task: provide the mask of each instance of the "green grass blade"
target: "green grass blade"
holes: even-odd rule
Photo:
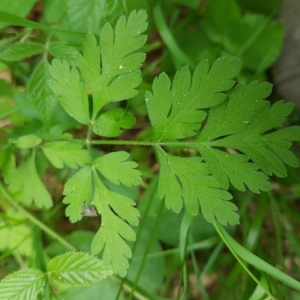
[[[34,29],[37,29],[54,33],[56,33],[64,35],[80,37],[84,37],[85,33],[67,31],[59,30],[55,29],[43,24],[29,20],[7,12],[0,10],[0,19],[2,23],[6,23],[8,25],[12,25],[26,27]]]
[[[215,225],[216,230],[221,233],[222,237],[226,242],[233,252],[246,262],[250,264],[256,268],[268,274],[274,278],[291,287],[299,291],[300,291],[300,282],[294,279],[266,262],[249,251],[234,240],[225,230],[225,229],[217,224]]]

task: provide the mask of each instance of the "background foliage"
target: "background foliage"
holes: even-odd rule
[[[0,188],[1,212],[0,219],[1,265],[0,299],[96,299],[100,293],[107,299],[279,299],[297,299],[300,288],[298,267],[300,252],[298,226],[299,171],[297,151],[290,151],[291,141],[300,141],[299,117],[292,114],[293,104],[277,100],[276,92],[272,94],[267,72],[279,55],[283,39],[283,25],[274,19],[279,9],[279,1],[186,1],[182,0],[156,1],[100,1],[66,0],[22,1],[14,0],[1,3],[0,19],[1,23],[0,60],[1,75],[0,88],[1,145],[0,154],[1,184]]]

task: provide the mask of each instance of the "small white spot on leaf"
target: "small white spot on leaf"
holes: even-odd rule
[[[121,65],[119,67],[120,70],[124,69],[124,67],[125,66]]]

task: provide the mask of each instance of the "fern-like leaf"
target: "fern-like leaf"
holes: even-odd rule
[[[198,213],[199,206],[204,217],[210,222],[218,221],[222,224],[238,224],[238,218],[235,206],[228,201],[233,197],[227,192],[230,183],[239,190],[244,191],[246,187],[257,193],[270,190],[271,186],[268,180],[268,175],[286,176],[285,164],[293,167],[297,166],[297,159],[289,149],[292,141],[300,140],[300,127],[290,127],[275,131],[292,111],[294,105],[280,101],[271,106],[268,101],[264,100],[271,92],[271,84],[254,82],[247,85],[239,84],[230,92],[227,100],[224,92],[233,86],[232,78],[238,70],[238,63],[235,59],[225,58],[217,59],[209,70],[207,61],[200,62],[192,76],[186,67],[177,72],[172,83],[165,73],[161,75],[153,82],[153,93],[148,92],[145,97],[154,134],[154,139],[159,144],[157,153],[161,166],[159,180],[159,196],[165,199],[167,206],[177,212],[181,210],[183,203],[188,211],[194,215]],[[196,149],[202,157],[182,158],[168,155],[162,149],[162,145],[187,147]],[[193,139],[178,141],[178,139],[194,137]],[[209,110],[203,111],[204,107]]]

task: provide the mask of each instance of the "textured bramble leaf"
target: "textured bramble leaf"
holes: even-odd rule
[[[130,247],[126,244],[125,240],[131,241],[135,241],[136,235],[130,225],[137,226],[139,221],[139,211],[134,207],[135,203],[132,199],[117,193],[111,191],[106,188],[98,178],[96,178],[96,183],[95,191],[92,203],[97,209],[99,214],[101,212],[101,226],[93,239],[91,248],[93,255],[103,251],[102,259],[106,265],[111,265],[114,272],[123,277],[125,276],[129,266],[128,259],[132,255]]]
[[[83,166],[89,162],[89,156],[87,150],[82,149],[82,145],[63,141],[59,141],[57,142],[49,142],[42,146],[42,149],[45,155],[49,160],[55,167],[60,169],[64,167],[64,165],[74,169]]]
[[[25,135],[17,139],[16,138],[15,145],[19,148],[31,148],[35,147],[41,143],[42,141],[42,139],[36,135],[31,134],[29,135]]]
[[[215,106],[224,101],[226,96],[223,92],[231,88],[235,82],[232,79],[238,72],[240,65],[237,59],[223,57],[216,60],[210,69],[207,60],[200,62],[192,76],[187,66],[176,73],[172,83],[167,75],[164,73],[154,80],[153,87],[153,94],[146,92],[146,101],[150,119],[154,130],[154,139],[159,141],[177,139],[181,139],[193,136],[200,127],[202,122],[206,117],[206,113],[203,109],[209,108]]]
[[[22,203],[28,206],[32,204],[32,200],[36,206],[40,208],[49,208],[53,205],[52,199],[48,191],[39,176],[37,172],[35,160],[35,155],[34,151],[30,158],[26,161],[18,168],[17,168],[12,177],[11,183],[9,189],[13,192],[19,192]]]
[[[45,275],[41,271],[32,269],[24,269],[12,273],[0,281],[0,300],[29,300],[36,299],[38,295],[42,290],[46,282]]]
[[[0,60],[9,61],[20,61],[24,59],[43,52],[45,50],[43,44],[41,44],[30,42],[15,42],[3,51],[0,54]]]
[[[90,165],[82,168],[66,182],[63,193],[66,196],[63,201],[65,204],[69,204],[66,210],[66,216],[68,216],[73,223],[82,219],[82,209],[85,203],[90,203],[92,198],[92,175]]]
[[[127,186],[137,185],[141,183],[141,173],[135,169],[138,165],[136,162],[131,161],[127,161],[130,154],[124,151],[120,151],[118,152],[113,152],[105,155],[94,160],[94,164],[97,170],[104,176],[113,183],[117,185],[121,183]]]
[[[70,219],[72,223],[81,220],[83,209],[87,203],[87,206],[93,205],[99,215],[101,215],[101,226],[93,240],[91,248],[93,255],[103,251],[103,260],[106,265],[111,265],[114,272],[125,277],[128,266],[128,258],[131,257],[131,248],[126,244],[125,240],[134,241],[136,236],[130,225],[137,226],[138,224],[139,211],[135,207],[135,202],[131,199],[115,192],[110,191],[100,180],[95,171],[95,167],[99,169],[106,176],[115,183],[125,183],[128,185],[137,185],[140,181],[140,173],[135,168],[137,164],[126,160],[129,154],[125,152],[117,152],[115,153],[107,154],[107,162],[105,156],[95,160],[95,165],[92,169],[90,166],[82,167],[74,176],[69,179],[65,185],[64,193],[66,196],[62,202],[69,204],[66,210],[66,214]],[[127,179],[124,172],[127,172],[127,177],[130,173],[133,178]],[[112,165],[107,164],[108,160],[112,162]],[[105,168],[110,165],[111,171]],[[110,177],[115,173],[116,178]],[[118,175],[118,170],[122,171]],[[98,160],[99,166],[97,164]]]
[[[50,273],[51,278],[61,283],[70,285],[75,286],[83,286],[92,284],[96,282],[104,279],[113,274],[113,273],[110,267],[104,265],[102,261],[95,257],[86,253],[80,252],[69,252],[58,256],[50,260],[47,268]]]
[[[236,0],[229,0],[225,2],[222,0],[209,1],[205,11],[204,18],[205,25],[204,27],[207,37],[215,43],[219,44],[233,55],[241,58],[243,62],[243,66],[262,73],[274,63],[280,52],[284,35],[284,28],[281,23],[273,20],[267,16],[251,14],[242,15],[238,6]],[[235,28],[239,28],[238,32]]]
[[[231,194],[221,188],[217,181],[210,173],[207,164],[203,163],[201,158],[198,157],[184,158],[168,155],[160,149],[157,152],[161,168],[160,172],[158,188],[158,194],[160,198],[165,198],[166,206],[176,212],[180,211],[184,202],[185,207],[188,212],[193,215],[198,215],[200,205],[203,216],[210,222],[218,221],[225,226],[227,222],[233,225],[238,223],[239,215],[235,212],[237,208],[234,204],[227,201],[232,199]]]
[[[136,120],[132,113],[126,112],[120,108],[116,108],[118,109],[113,109],[106,112],[105,112],[99,116],[93,126],[93,132],[94,132],[98,135],[108,137],[114,137],[118,136],[122,134],[122,132],[121,128],[128,129],[132,127],[135,123]]]
[[[27,85],[27,91],[28,97],[34,101],[34,105],[39,114],[41,119],[45,126],[49,126],[54,111],[57,104],[57,100],[55,96],[52,92],[48,84],[50,79],[49,68],[48,62],[47,64],[43,59],[35,68],[31,75],[31,76]]]

